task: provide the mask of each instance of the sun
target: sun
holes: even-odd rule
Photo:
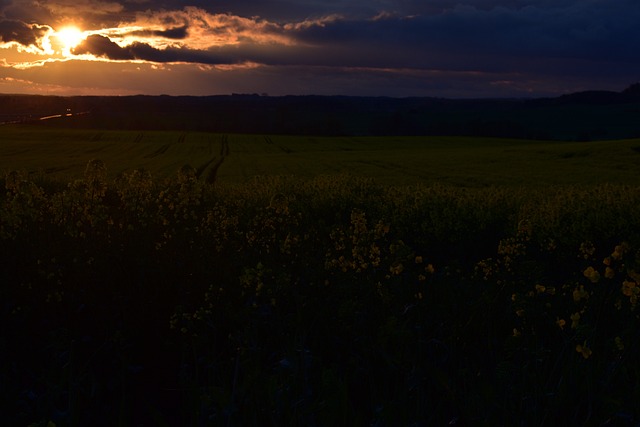
[[[68,55],[72,49],[78,45],[83,41],[85,37],[83,32],[76,27],[71,26],[65,27],[55,32],[55,36],[60,44],[62,48],[63,53]]]

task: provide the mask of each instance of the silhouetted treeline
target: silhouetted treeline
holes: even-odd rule
[[[18,95],[0,95],[0,122],[37,120],[42,116],[74,114],[62,120],[46,121],[47,126],[134,130],[174,130],[240,133],[326,135],[452,135],[574,140],[611,139],[640,137],[640,83],[636,83],[621,92],[591,91],[569,94],[554,98],[522,99],[471,99],[359,97],[327,96],[291,96],[275,97],[241,94],[199,97],[187,96],[66,97]]]

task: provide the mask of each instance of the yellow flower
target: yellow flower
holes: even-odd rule
[[[521,336],[521,332],[518,329],[514,328],[513,331],[513,337],[517,337],[516,338]]]
[[[591,356],[592,352],[592,351],[587,345],[586,339],[581,346],[579,343],[576,347],[576,352],[581,353],[584,358],[587,359]]]
[[[418,277],[419,281],[422,282],[426,281],[426,276],[425,276],[421,274]]]
[[[630,297],[634,295],[635,292],[636,294],[636,283],[632,281],[627,281],[626,279],[623,283],[622,288],[622,293],[626,296]]]
[[[538,284],[537,285],[536,283],[535,288],[538,294],[543,293],[545,292],[546,288],[545,286]]]
[[[611,255],[612,258],[617,260],[621,258],[624,253],[626,252],[627,246],[626,244],[621,244],[623,245],[617,245],[614,250],[614,251]]]
[[[603,264],[607,266],[610,266],[611,264],[611,257],[607,257],[603,260]]]
[[[610,267],[606,267],[605,272],[605,277],[608,279],[612,279],[615,275],[615,271]]]
[[[600,279],[600,275],[594,268],[590,266],[583,273],[585,277],[589,279],[592,283],[597,283]]]
[[[421,264],[423,261],[423,257],[421,256],[416,256],[415,259],[415,263],[417,264]]]
[[[572,322],[571,328],[574,329],[576,329],[579,323],[580,319],[581,318],[580,313],[575,313],[571,315],[570,318]]]
[[[520,309],[516,311],[516,315],[519,317],[523,317],[525,312],[524,309]]]
[[[561,330],[564,329],[565,324],[566,326],[566,321],[563,319],[557,318],[556,323]]]
[[[390,272],[396,275],[400,275],[403,271],[404,267],[403,267],[402,263],[397,262],[390,266]]]
[[[588,299],[589,295],[587,291],[585,291],[584,286],[580,285],[578,289],[578,286],[573,292],[573,301],[578,302],[582,299]]]
[[[435,270],[432,264],[428,264],[425,268],[425,271],[430,274],[433,274]]]

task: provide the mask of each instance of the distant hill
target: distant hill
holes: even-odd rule
[[[620,92],[602,91],[588,91],[564,95],[554,98],[522,99],[470,99],[359,97],[327,96],[293,96],[271,97],[252,94],[194,97],[184,96],[69,97],[25,95],[0,95],[0,122],[37,122],[45,126],[134,130],[173,130],[239,133],[325,135],[456,135],[509,137],[535,139],[580,140],[613,139],[640,137],[640,82]],[[54,120],[38,121],[42,116],[63,116]]]
[[[572,103],[595,104],[610,104],[625,103],[640,102],[640,83],[636,83],[621,92],[605,91],[586,91],[563,95],[555,99],[555,103]]]

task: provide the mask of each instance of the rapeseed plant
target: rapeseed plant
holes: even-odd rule
[[[571,329],[577,329],[580,323],[581,316],[580,312],[576,312],[570,315],[571,325]]]
[[[609,406],[621,410],[632,407],[637,355],[637,302],[640,292],[636,239],[610,230],[617,240],[627,236],[632,243],[619,243],[610,254],[605,251],[613,238],[595,236],[586,204],[590,192],[558,191],[547,202],[543,191],[491,189],[468,191],[444,187],[380,190],[361,183],[351,189],[349,179],[325,178],[303,183],[282,179],[242,186],[207,188],[189,166],[174,179],[156,181],[144,170],[123,174],[115,183],[106,179],[106,165],[93,161],[82,178],[57,188],[33,184],[26,173],[6,174],[0,202],[0,250],[7,261],[1,271],[4,325],[31,333],[45,349],[54,341],[37,330],[52,321],[106,363],[84,365],[89,379],[118,365],[123,379],[135,383],[135,367],[127,364],[142,352],[138,342],[168,342],[155,356],[177,374],[181,401],[198,403],[190,406],[185,417],[197,424],[208,410],[217,424],[250,422],[245,413],[268,413],[280,424],[295,424],[292,413],[303,407],[320,413],[338,386],[345,420],[368,423],[371,413],[417,414],[406,422],[438,423],[445,415],[444,406],[458,407],[467,419],[487,424],[514,423],[543,412],[537,425],[554,417],[553,405],[546,405],[552,395],[560,406],[593,407],[598,421],[607,419]],[[104,351],[117,341],[99,335],[103,329],[124,334],[121,353]],[[13,370],[50,377],[16,359]],[[135,361],[151,372],[155,366],[143,357]],[[97,327],[87,331],[83,322],[95,316]],[[109,391],[94,387],[111,403],[117,400]],[[41,387],[70,389],[64,381]],[[565,393],[564,384],[572,384],[577,393]],[[509,374],[507,382],[499,380],[500,369]],[[82,389],[92,390],[89,380],[83,378]],[[414,409],[435,408],[432,416]],[[496,410],[496,395],[505,403]],[[140,305],[149,309],[137,315]],[[31,419],[48,419],[47,413]]]
[[[597,283],[599,282],[601,277],[599,272],[592,267],[590,265],[588,268],[584,270],[583,275],[587,278],[593,283]]]
[[[581,344],[576,345],[576,351],[582,355],[584,359],[588,359],[593,353],[591,349],[587,346],[587,342],[586,340]]]

